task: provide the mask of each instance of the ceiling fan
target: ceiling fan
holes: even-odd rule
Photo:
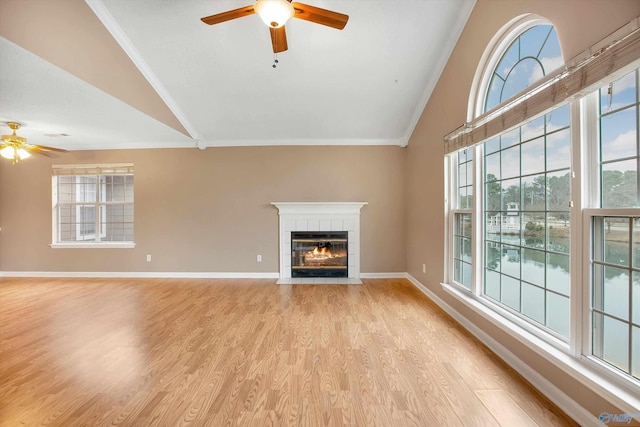
[[[288,49],[285,29],[284,25],[292,17],[316,23],[340,30],[344,28],[348,20],[348,15],[296,2],[291,2],[291,0],[257,0],[255,4],[241,8],[201,18],[204,23],[213,25],[250,15],[257,13],[270,30],[273,52],[277,53],[285,51]]]
[[[68,152],[67,150],[45,146],[32,144],[28,143],[26,138],[17,135],[16,131],[22,126],[18,123],[10,122],[5,123],[13,130],[13,133],[9,135],[1,135],[0,151],[0,155],[5,158],[12,160],[12,164],[18,163],[19,161],[29,157],[33,153],[49,157],[58,157],[57,152]]]

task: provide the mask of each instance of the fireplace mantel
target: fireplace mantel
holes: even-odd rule
[[[291,231],[348,231],[348,248],[349,262],[347,279],[316,278],[310,279],[293,279],[297,283],[361,283],[360,278],[360,210],[367,202],[271,202],[279,211],[279,257],[280,275],[279,284],[293,284],[291,276]]]

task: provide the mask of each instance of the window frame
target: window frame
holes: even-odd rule
[[[571,187],[570,227],[570,321],[568,342],[561,341],[482,296],[482,270],[485,262],[484,243],[483,199],[481,195],[483,190],[483,143],[465,148],[474,150],[473,164],[474,174],[474,202],[471,214],[473,219],[472,285],[470,290],[454,281],[453,258],[456,213],[465,212],[457,208],[457,188],[455,180],[455,152],[445,155],[445,193],[448,198],[445,211],[445,270],[443,290],[477,313],[517,339],[523,344],[581,382],[623,408],[639,403],[638,395],[640,381],[631,375],[623,373],[591,354],[591,294],[592,290],[591,263],[592,234],[591,225],[593,216],[640,215],[640,207],[627,209],[609,209],[595,208],[600,201],[599,154],[599,107],[595,100],[599,97],[597,88],[587,95],[582,94],[566,101],[570,107]],[[483,114],[481,109],[485,102],[485,95],[493,69],[500,60],[505,48],[524,32],[536,25],[550,23],[535,16],[527,24],[519,21],[493,39],[493,49],[487,49],[477,70],[468,105],[468,121]],[[601,87],[629,72],[630,67],[640,68],[640,58],[608,78]]]
[[[106,215],[108,205],[134,206],[136,200],[126,201],[107,201],[103,196],[106,192],[106,181],[100,178],[108,176],[134,176],[133,164],[115,164],[111,165],[69,165],[53,166],[54,172],[52,178],[52,234],[50,248],[135,248],[135,238],[130,241],[106,241],[102,240],[106,235],[106,222],[102,220]],[[75,230],[77,241],[60,241],[59,207],[63,205],[68,206],[75,206],[76,215],[78,215],[81,209],[86,206],[94,206],[96,214],[95,216],[94,231],[100,229],[100,233],[86,234],[84,239],[80,240],[83,235],[82,230]],[[90,202],[66,202],[62,204],[58,202],[58,180],[60,176],[95,177],[95,186],[96,190],[94,201]],[[56,169],[66,170],[71,172],[55,174]],[[76,188],[76,193],[80,189]],[[76,224],[81,223],[76,220]]]

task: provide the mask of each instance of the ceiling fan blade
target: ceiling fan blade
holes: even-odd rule
[[[27,151],[37,154],[52,158],[56,158],[60,156],[52,152],[43,150],[38,147],[33,147],[28,149]]]
[[[33,145],[32,143],[31,147],[27,148],[29,150],[37,149],[42,150],[58,152],[66,153],[69,151],[68,150],[52,147],[40,145]]]
[[[295,13],[293,17],[309,21],[341,30],[344,28],[349,18],[348,15],[343,14],[324,9],[319,8],[296,2],[292,3]]]
[[[242,8],[236,9],[221,13],[201,18],[203,22],[209,25],[212,25],[235,19],[243,17],[248,16],[255,13],[253,4]]]
[[[270,28],[271,39],[272,43],[273,51],[275,53],[286,51],[288,48],[286,36],[286,31],[284,26],[277,28]]]

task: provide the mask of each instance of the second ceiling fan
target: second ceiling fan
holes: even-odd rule
[[[257,0],[254,5],[228,11],[201,18],[204,23],[212,25],[251,15],[255,13],[263,20],[270,30],[273,52],[278,53],[288,50],[285,26],[286,22],[292,17],[316,23],[340,30],[344,28],[348,20],[348,15],[296,2],[292,2],[288,0]]]

